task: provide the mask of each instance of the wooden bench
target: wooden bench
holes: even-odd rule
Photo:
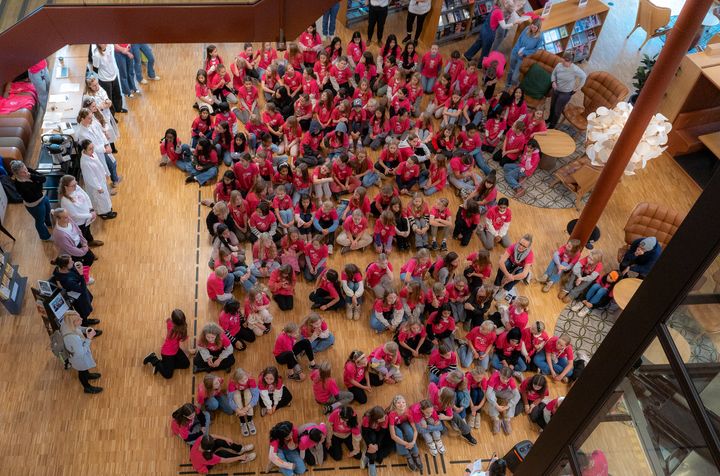
[[[679,113],[673,124],[673,128],[668,137],[668,151],[672,156],[685,154],[700,151],[704,146],[700,140],[699,136],[712,133],[720,130],[720,106],[688,112]]]

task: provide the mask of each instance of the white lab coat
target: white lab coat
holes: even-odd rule
[[[102,215],[109,213],[112,209],[112,204],[111,199],[107,185],[107,177],[109,177],[109,172],[105,163],[94,153],[91,157],[84,152],[81,157],[80,164],[85,186],[89,197],[97,214]]]
[[[68,213],[73,221],[80,226],[83,225],[89,225],[92,220],[92,214],[90,211],[93,207],[91,200],[87,193],[77,184],[75,191],[71,194],[72,200],[64,196],[60,201],[60,204]]]

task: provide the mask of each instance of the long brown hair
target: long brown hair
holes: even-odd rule
[[[172,339],[180,340],[181,341],[187,339],[187,326],[186,317],[184,313],[181,309],[174,309],[171,314],[171,320],[173,324],[173,328],[171,329],[169,337]]]
[[[59,198],[65,198],[69,200],[74,203],[75,200],[68,194],[67,194],[66,190],[68,186],[75,178],[74,176],[70,175],[64,175],[60,180],[58,187],[58,194]]]

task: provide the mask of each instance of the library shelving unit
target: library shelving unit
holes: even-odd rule
[[[491,11],[493,2],[492,0],[442,0],[439,12],[434,6],[425,25],[437,25],[432,42],[441,44],[466,38],[470,34],[479,32],[487,14]]]
[[[24,277],[19,274],[17,265],[13,265],[10,261],[10,254],[6,252],[0,255],[0,269],[2,274],[0,274],[0,300],[7,310],[12,314],[19,314],[22,307],[28,277]]]
[[[600,0],[589,0],[586,6],[579,8],[577,0],[570,0],[553,5],[550,13],[542,22],[541,30],[543,37],[544,49],[555,54],[560,54],[570,49],[575,53],[574,62],[580,62],[590,57],[603,27],[609,10],[608,6]],[[527,24],[528,23],[518,26],[515,41]],[[541,9],[535,11],[539,15],[543,13]]]
[[[345,22],[346,27],[350,27],[368,19],[368,13],[369,9],[366,0],[347,0]],[[409,3],[409,0],[390,0],[388,14],[406,9]]]

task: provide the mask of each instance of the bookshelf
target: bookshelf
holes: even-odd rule
[[[442,0],[441,9],[436,13],[432,10],[428,24],[438,24],[434,37],[432,41],[438,44],[442,44],[462,39],[473,33],[478,33],[487,14],[491,11],[493,2],[492,0]],[[437,17],[436,21],[432,20]]]
[[[347,0],[345,19],[346,18],[345,24],[348,28],[368,19],[368,14],[369,8],[366,0]],[[406,10],[409,4],[409,0],[390,0],[389,5],[388,14],[402,10]]]
[[[569,49],[575,53],[575,62],[582,62],[590,57],[599,37],[609,11],[609,7],[599,0],[589,0],[585,7],[578,7],[578,0],[569,0],[562,3],[554,4],[549,15],[542,22],[541,30],[543,37],[544,49],[555,54],[561,54]],[[528,23],[526,23],[517,28],[515,41],[523,30]],[[543,9],[539,9],[535,11],[539,16]]]
[[[0,274],[0,300],[7,310],[12,314],[18,315],[21,311],[28,277],[24,277],[19,274],[17,265],[13,265],[10,261],[10,254],[6,252],[0,255],[0,269],[2,274]]]

